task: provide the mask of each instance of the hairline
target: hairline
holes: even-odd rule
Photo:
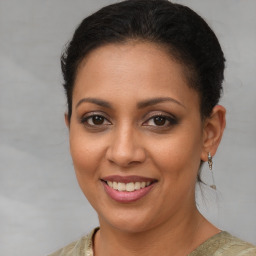
[[[71,87],[71,113],[69,113],[69,119],[71,119],[72,111],[72,104],[73,94],[78,74],[81,68],[85,65],[87,60],[91,54],[100,48],[110,45],[124,45],[129,44],[134,45],[140,43],[147,43],[153,45],[164,52],[175,62],[180,65],[187,86],[197,92],[199,96],[199,109],[202,120],[206,119],[203,114],[202,107],[202,96],[200,90],[196,90],[195,83],[198,83],[197,72],[191,63],[189,63],[182,58],[181,51],[172,45],[167,43],[161,42],[153,39],[145,38],[139,36],[135,37],[129,36],[131,37],[125,37],[121,39],[115,39],[112,41],[103,42],[97,45],[92,46],[77,62],[74,78],[73,84]]]

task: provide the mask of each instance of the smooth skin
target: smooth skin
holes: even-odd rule
[[[96,256],[164,255],[187,255],[208,238],[218,233],[218,229],[211,224],[198,212],[195,202],[195,188],[200,161],[207,161],[208,151],[213,156],[216,152],[222,136],[225,125],[225,108],[219,105],[213,108],[211,117],[203,120],[200,113],[200,102],[198,93],[189,86],[182,65],[176,62],[164,48],[152,43],[136,41],[121,44],[111,44],[100,47],[90,53],[81,64],[78,71],[74,87],[71,120],[66,116],[66,123],[69,128],[71,153],[78,182],[83,192],[98,214],[101,229],[96,234],[94,244],[94,252]],[[125,203],[117,202],[108,196],[104,189],[101,179],[110,175],[124,176],[133,175],[151,178],[157,181],[147,195],[135,202]]]

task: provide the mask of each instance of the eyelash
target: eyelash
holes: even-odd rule
[[[159,114],[154,114],[144,122],[143,122],[142,126],[147,126],[152,128],[153,129],[166,129],[177,124],[178,124],[178,122],[177,118],[171,116],[165,115],[161,113],[157,113]],[[104,115],[96,113],[85,116],[84,115],[81,119],[81,123],[85,125],[86,127],[94,129],[100,129],[109,125],[113,125],[112,124]],[[157,117],[158,118],[160,118],[159,117],[164,119],[162,120],[157,120],[160,121],[164,121],[164,124],[162,125],[158,125],[154,123],[154,125],[150,125],[149,122],[151,121],[155,122]],[[90,119],[93,123],[93,118],[101,118],[102,124],[91,124],[90,121]],[[168,123],[168,124],[165,123],[169,122]]]
[[[81,119],[81,123],[91,128],[100,128],[102,126],[111,125],[111,123],[104,115],[95,113],[96,114],[91,114],[88,116],[83,116]],[[92,119],[97,117],[102,118],[103,120],[103,122],[108,122],[108,124],[98,124],[100,125],[95,124],[91,124],[90,125],[89,120],[94,120]]]
[[[149,126],[153,127],[157,129],[158,128],[169,128],[171,126],[178,124],[178,122],[176,118],[174,117],[162,114],[155,114],[153,115],[149,118],[148,118],[146,122],[143,123],[143,126]],[[153,119],[159,118],[159,117],[164,119],[164,124],[162,125],[148,125],[145,123],[149,123],[151,121],[155,122],[156,120]],[[165,123],[169,122],[168,123],[168,124]]]

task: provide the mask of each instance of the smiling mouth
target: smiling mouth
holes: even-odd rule
[[[123,176],[114,175],[106,177],[105,177],[100,180],[105,183],[107,186],[116,191],[123,192],[132,192],[146,188],[157,182],[157,180],[155,179],[145,177],[137,176]]]
[[[143,198],[145,196],[151,191],[157,181],[156,179],[149,178],[145,177],[135,176],[124,176],[112,175],[114,176],[110,176],[102,178],[101,181],[105,190],[105,191],[109,197],[116,201],[120,203],[128,203],[136,201]]]
[[[131,192],[142,189],[151,185],[153,182],[148,181],[138,182],[131,182],[127,183],[119,182],[113,181],[115,182],[109,181],[104,181],[108,186],[117,191]]]

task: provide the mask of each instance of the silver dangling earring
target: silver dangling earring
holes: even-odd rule
[[[208,163],[210,171],[212,171],[212,167],[213,163],[211,154],[212,153],[208,152]]]
[[[210,185],[210,187],[215,190],[216,190],[216,187],[214,178],[212,168],[213,164],[212,157],[210,152],[208,152],[208,165],[211,172],[212,177],[213,185]]]

